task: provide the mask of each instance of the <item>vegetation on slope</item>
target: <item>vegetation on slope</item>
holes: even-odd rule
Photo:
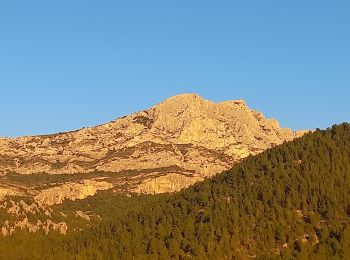
[[[134,198],[105,199],[99,204],[92,197],[87,207],[93,206],[102,214],[103,222],[81,232],[72,232],[65,237],[51,232],[49,236],[17,232],[13,237],[0,239],[0,258],[9,258],[103,259],[188,259],[240,259],[250,257],[266,258],[333,259],[350,258],[350,124],[343,124],[324,131],[318,130],[299,139],[274,148],[254,157],[250,157],[230,170],[176,194],[156,196],[142,196]]]

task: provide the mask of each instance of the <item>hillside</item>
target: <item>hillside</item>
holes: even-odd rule
[[[29,258],[66,259],[72,258],[85,259],[189,259],[244,259],[249,258],[348,259],[350,254],[350,124],[342,124],[323,131],[319,130],[308,134],[292,142],[286,143],[255,156],[251,156],[235,166],[230,170],[173,195],[142,196],[130,198],[125,198],[106,193],[88,200],[71,203],[68,208],[80,207],[104,214],[102,223],[80,232],[70,232],[65,236],[53,233],[49,235],[19,233],[0,240],[1,256],[7,256],[7,259]]]
[[[269,148],[303,135],[304,131],[294,132],[290,129],[280,128],[278,122],[272,119],[267,119],[259,112],[250,109],[243,100],[235,100],[216,103],[206,100],[195,94],[185,94],[172,97],[149,109],[123,117],[102,125],[59,134],[13,138],[0,138],[0,217],[0,235],[10,235],[17,229],[33,232],[55,230],[64,233],[73,228],[76,218],[91,219],[99,217],[77,209],[72,212],[65,213],[54,209],[54,205],[60,205],[70,201],[83,200],[91,196],[95,196],[104,191],[131,196],[138,194],[155,194],[179,191],[229,168],[248,156],[257,154]]]
[[[109,123],[94,127],[86,128],[75,131],[50,135],[14,138],[0,138],[0,173],[34,174],[38,173],[59,174],[65,174],[86,173],[95,171],[106,172],[118,172],[128,170],[150,170],[175,166],[182,168],[184,172],[190,173],[194,172],[200,176],[207,176],[232,166],[234,162],[251,154],[255,154],[287,140],[291,140],[298,134],[289,129],[281,129],[277,121],[270,119],[265,119],[261,113],[250,109],[243,100],[235,100],[217,103],[206,100],[195,94],[184,94],[170,98],[159,104],[147,110],[123,117]]]
[[[10,201],[6,204],[2,203],[6,197],[25,197],[35,199],[29,207],[44,208],[43,212],[50,212],[50,206],[69,200],[77,200],[96,195],[100,191],[111,189],[115,193],[138,194],[154,194],[178,191],[215,174],[228,169],[247,156],[257,154],[271,147],[293,139],[305,132],[294,132],[290,129],[280,128],[278,122],[272,119],[267,119],[259,112],[250,109],[243,100],[235,100],[216,103],[206,100],[195,94],[185,94],[172,97],[149,109],[124,117],[102,125],[59,134],[14,138],[0,138],[0,205],[9,212],[28,211],[23,208],[24,204]],[[18,207],[22,209],[10,210]]]

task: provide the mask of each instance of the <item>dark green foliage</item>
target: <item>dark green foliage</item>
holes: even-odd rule
[[[157,196],[142,196],[135,198],[104,199],[103,202],[84,206],[99,209],[103,217],[102,223],[80,232],[71,232],[66,237],[52,233],[47,237],[40,234],[26,234],[19,232],[10,238],[0,240],[0,258],[17,259],[22,255],[26,258],[69,259],[242,259],[256,256],[261,259],[291,258],[306,259],[350,259],[350,124],[343,124],[324,131],[316,131],[297,140],[274,148],[254,157],[250,157],[229,171],[207,180],[177,194]]]

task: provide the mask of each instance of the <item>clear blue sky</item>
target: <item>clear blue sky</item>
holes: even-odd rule
[[[219,1],[192,0],[160,1],[92,1],[88,0],[32,1],[5,0],[0,2],[0,136],[14,136],[50,133],[100,124],[129,113],[144,109],[170,96],[185,92],[196,93],[215,101],[244,98],[251,107],[279,120],[283,126],[297,129],[324,128],[332,124],[350,120],[350,1],[277,1]]]

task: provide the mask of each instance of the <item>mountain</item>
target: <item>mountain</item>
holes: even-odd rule
[[[305,135],[297,140],[280,145],[255,156],[251,156],[236,165],[231,169],[177,193],[151,196],[143,195],[129,198],[106,193],[89,199],[70,203],[65,209],[78,208],[100,213],[103,221],[82,231],[70,232],[65,236],[53,232],[48,236],[41,234],[15,233],[12,237],[0,238],[0,258],[9,259],[195,259],[350,259],[350,124],[342,124],[323,131],[319,130]]]
[[[86,128],[75,131],[50,135],[0,139],[0,172],[3,182],[11,184],[11,174],[32,175],[37,174],[64,175],[67,181],[71,179],[65,175],[86,174],[78,180],[87,179],[94,181],[95,177],[104,178],[105,183],[97,185],[105,188],[113,186],[118,191],[123,191],[141,193],[157,193],[177,191],[192,184],[229,168],[249,155],[254,155],[274,146],[301,136],[304,132],[294,132],[290,129],[281,128],[276,120],[265,118],[262,113],[250,109],[243,100],[235,100],[216,103],[206,100],[195,94],[185,94],[172,97],[157,105],[147,110],[123,117],[109,123],[94,127]],[[15,193],[8,184],[6,192],[4,186],[2,192]],[[63,184],[76,185],[77,183],[60,182]],[[26,192],[26,188],[22,186],[22,191]]]
[[[71,201],[85,200],[105,192],[132,197],[138,194],[154,194],[178,191],[228,169],[248,156],[260,153],[267,149],[300,136],[306,132],[294,132],[290,129],[280,128],[277,121],[265,118],[261,113],[250,109],[243,100],[237,100],[215,103],[204,99],[194,94],[185,94],[173,97],[147,110],[123,117],[103,125],[65,133],[39,136],[0,139],[0,231],[5,236],[13,234],[18,229],[33,232],[43,231],[47,233],[54,231],[65,233],[74,228],[80,220],[98,221],[100,214],[82,211],[79,207],[68,211],[62,209]]]

